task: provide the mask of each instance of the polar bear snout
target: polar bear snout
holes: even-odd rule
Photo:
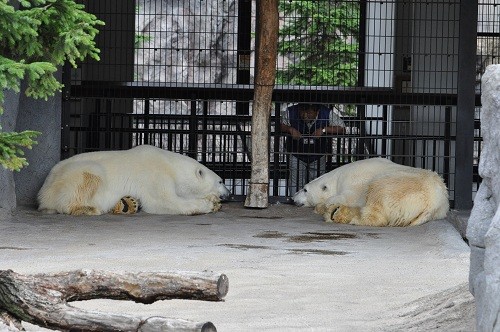
[[[230,197],[230,193],[228,192],[229,193],[221,194],[219,197],[221,201],[225,201],[229,199]]]
[[[306,203],[307,199],[306,194],[306,189],[302,189],[296,193],[295,194],[292,199],[293,200],[295,205],[298,206],[302,206]]]
[[[220,185],[221,185],[219,192],[220,192],[219,197],[219,198],[221,201],[225,201],[229,199],[231,195],[231,193],[223,183],[221,181]]]

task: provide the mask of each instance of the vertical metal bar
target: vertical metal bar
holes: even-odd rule
[[[279,124],[281,123],[280,110],[281,104],[277,103],[276,102],[275,106],[274,127],[274,133],[270,128],[269,132],[273,134],[274,138],[273,143],[273,166],[271,172],[272,177],[273,181],[273,186],[271,196],[279,196],[279,184],[281,171],[280,168],[280,151],[279,146],[280,148],[280,142],[281,134],[279,128]]]
[[[109,99],[106,100],[105,109],[105,117],[104,121],[105,123],[104,144],[104,148],[107,150],[111,149],[111,130],[112,126],[111,124],[113,120],[112,115],[113,117],[112,112],[113,100]]]
[[[68,63],[63,66],[62,77],[62,82],[64,85],[62,92],[62,101],[61,124],[61,159],[65,159],[71,156],[70,148],[71,140],[71,131],[70,133],[71,118],[71,65]],[[75,132],[75,136],[77,135]]]
[[[144,144],[149,144],[149,123],[150,105],[150,101],[151,100],[147,99],[143,102],[145,102],[144,109],[144,114],[143,123],[144,135],[143,133]]]
[[[251,29],[252,1],[248,0],[238,0],[238,18],[237,41],[237,63],[236,84],[250,84],[251,46],[252,33]],[[236,114],[241,115],[249,115],[249,104],[245,102],[236,102]]]
[[[188,156],[196,160],[197,158],[197,124],[196,105],[197,103],[193,95],[193,97],[190,104],[191,107],[190,112],[189,123],[189,127]]]
[[[473,155],[474,133],[475,89],[476,53],[478,0],[462,0],[460,3],[459,26],[459,44],[457,106],[456,151],[456,162],[455,193],[454,208],[460,210],[467,210],[472,208]]]
[[[388,108],[387,104],[382,106],[383,110],[382,129],[382,141],[381,152],[383,157],[387,157],[387,142],[388,122]]]
[[[451,109],[453,109],[449,106],[445,108],[445,122],[444,145],[444,157],[443,172],[443,176],[445,184],[449,187],[450,177],[450,155],[451,147],[450,143],[451,139]]]
[[[202,104],[203,119],[202,120],[202,132],[204,133],[202,136],[202,140],[201,161],[205,166],[207,162],[207,139],[209,130],[208,129],[208,101],[204,100]]]
[[[366,50],[367,12],[367,0],[361,0],[359,4],[360,6],[359,28],[358,45],[359,49],[358,50],[358,86],[365,86],[365,72]]]

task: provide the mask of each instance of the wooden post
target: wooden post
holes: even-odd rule
[[[228,281],[227,276],[208,272],[198,273],[149,273],[143,272],[135,274],[129,273],[114,273],[91,270],[79,270],[49,275],[41,274],[27,276],[16,273],[10,270],[2,270],[0,274],[0,330],[9,325],[9,331],[19,331],[23,320],[43,327],[67,331],[73,330],[84,331],[204,331],[208,332],[217,331],[211,322],[193,322],[186,320],[161,317],[139,317],[128,315],[82,310],[68,304],[68,302],[101,298],[121,300],[130,300],[140,303],[149,304],[158,300],[171,299],[193,299],[209,301],[221,301],[228,291]]]
[[[256,74],[254,86],[254,96],[252,116],[252,129],[251,133],[252,141],[252,146],[251,155],[252,157],[250,185],[245,202],[245,207],[260,208],[265,208],[268,206],[269,186],[269,131],[270,115],[272,94],[274,86],[276,73],[276,66],[278,35],[278,0],[261,0],[257,2],[257,20]]]

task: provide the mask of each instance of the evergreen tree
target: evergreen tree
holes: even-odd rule
[[[277,83],[282,84],[311,85],[349,86],[356,86],[357,79],[358,44],[357,40],[359,29],[359,1],[353,0],[327,0],[323,1],[311,0],[280,0],[280,11],[283,16],[283,24],[280,30],[279,53],[291,60],[284,68],[277,71]]]
[[[99,60],[99,52],[94,40],[98,32],[97,26],[105,24],[93,15],[84,11],[84,6],[71,0],[0,0],[0,115],[3,111],[4,89],[11,89],[19,93],[21,80],[25,78],[27,87],[25,93],[29,97],[46,99],[62,88],[62,84],[54,77],[57,67],[67,62],[76,67],[77,62],[89,57]],[[22,148],[31,148],[35,143],[34,138],[40,133],[33,131],[26,131],[19,133],[12,133],[2,132],[0,123],[0,164],[7,169],[18,170],[28,164],[23,156]],[[20,6],[11,6],[14,1],[18,2]]]

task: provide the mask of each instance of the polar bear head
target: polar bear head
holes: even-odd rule
[[[182,173],[187,174],[191,173],[193,176],[184,176],[177,179],[178,183],[176,191],[179,196],[193,198],[205,198],[209,196],[215,196],[222,200],[226,200],[230,196],[230,192],[225,185],[221,177],[201,163],[196,162],[194,163],[190,163],[183,165]]]
[[[323,204],[330,197],[336,194],[336,182],[335,178],[331,176],[331,174],[327,173],[315,179],[308,183],[292,197],[295,205],[300,206],[314,207],[319,204]]]
[[[195,170],[197,179],[200,183],[204,183],[203,188],[207,189],[207,194],[216,194],[221,200],[225,200],[230,196],[230,192],[225,185],[221,177],[211,170],[204,166],[200,164],[196,171]]]

